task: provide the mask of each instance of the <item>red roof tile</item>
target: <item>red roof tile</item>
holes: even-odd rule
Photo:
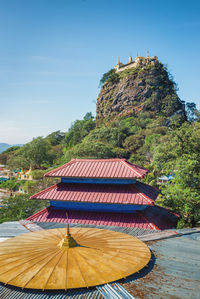
[[[144,217],[143,217],[142,213],[138,212],[130,214],[128,213],[114,213],[96,212],[74,211],[67,211],[68,215],[68,223],[90,224],[97,225],[109,226],[126,227],[136,227],[146,229],[150,229],[159,230],[154,224],[150,222]],[[67,223],[66,214],[66,210],[54,210],[51,206],[27,218],[27,220],[35,222],[48,222]]]
[[[73,177],[82,178],[80,177],[89,178],[127,178],[131,179],[142,178],[147,174],[148,170],[136,165],[129,162],[124,159],[74,159],[67,163],[45,174],[45,176],[58,177]]]
[[[102,203],[119,204],[147,205],[153,205],[158,193],[154,188],[145,184],[137,182],[136,184],[122,185],[98,184],[69,183],[59,183],[48,188],[30,197],[30,199],[51,200],[59,201],[78,202]]]

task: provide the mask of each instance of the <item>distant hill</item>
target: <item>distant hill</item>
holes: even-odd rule
[[[119,117],[125,117],[134,116],[140,113],[147,112],[151,113],[151,118],[156,118],[157,116],[170,117],[177,113],[182,117],[183,121],[186,120],[185,107],[183,103],[179,98],[176,91],[177,89],[172,77],[168,72],[165,66],[155,57],[136,57],[135,61],[123,66],[120,62],[115,68],[104,74],[100,82],[102,87],[97,100],[97,120],[108,119]]]
[[[9,148],[13,146],[21,146],[24,144],[16,144],[12,145],[5,143],[0,143],[0,153],[1,153]]]

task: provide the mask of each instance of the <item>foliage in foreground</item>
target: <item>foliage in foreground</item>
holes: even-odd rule
[[[187,225],[194,226],[200,224],[200,194],[199,190],[200,186],[200,123],[188,124],[190,123],[184,123],[181,127],[169,132],[166,136],[160,139],[160,144],[154,150],[153,161],[151,165],[153,168],[153,176],[151,172],[149,181],[154,180],[155,183],[156,178],[160,173],[173,175],[173,179],[167,184],[161,187],[160,204],[171,209],[180,215],[179,227]]]
[[[28,195],[20,195],[6,199],[3,199],[1,202],[2,207],[0,209],[0,223],[2,223],[8,221],[15,221],[23,219],[25,219],[35,213],[39,211],[47,206],[47,202],[43,201],[31,200],[29,200],[30,194]]]

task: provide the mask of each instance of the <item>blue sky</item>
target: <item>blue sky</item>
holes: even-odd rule
[[[95,102],[99,92],[98,85],[102,75],[116,64],[118,55],[122,62],[126,62],[130,53],[134,58],[137,54],[146,56],[147,50],[153,55],[157,55],[160,60],[167,65],[179,87],[179,95],[182,100],[195,102],[200,109],[200,1],[158,0],[145,1],[125,0],[53,0],[0,0],[0,39],[1,43],[0,52],[0,142],[15,143],[24,143],[31,141],[33,137],[44,136],[56,130],[67,131],[72,122],[83,117],[87,112],[92,111],[95,115]]]

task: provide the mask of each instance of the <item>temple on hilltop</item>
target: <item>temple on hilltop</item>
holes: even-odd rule
[[[36,223],[52,222],[53,223],[67,223],[66,211],[68,215],[68,222],[78,225],[84,225],[105,227],[132,228],[147,230],[156,230],[170,228],[174,227],[174,218],[168,211],[154,205],[158,192],[156,189],[140,181],[149,171],[144,168],[128,162],[124,159],[73,159],[68,163],[45,174],[45,177],[53,177],[61,178],[60,183],[54,185],[32,196],[30,200],[50,200],[50,206],[31,216],[26,220]]]
[[[130,57],[129,55],[129,59],[127,64],[123,64],[120,60],[119,57],[116,66],[113,68],[115,69],[117,73],[123,71],[127,69],[134,68],[141,66],[141,67],[146,65],[147,64],[156,65],[158,62],[158,57],[156,56],[152,56],[150,57],[148,53],[147,56],[148,57],[138,56],[133,60],[131,55]]]

